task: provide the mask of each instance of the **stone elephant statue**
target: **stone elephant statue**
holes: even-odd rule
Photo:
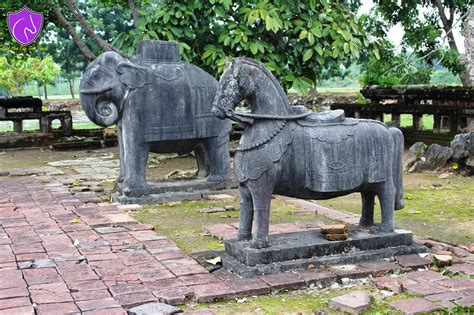
[[[230,160],[228,146],[231,127],[230,122],[219,120],[210,113],[218,83],[213,77],[201,69],[191,64],[182,62],[179,56],[177,43],[161,41],[143,41],[138,44],[137,54],[129,60],[114,52],[105,52],[88,65],[80,84],[80,98],[82,107],[89,119],[98,125],[106,127],[116,124],[120,150],[120,173],[116,187],[122,193],[145,193],[147,187],[146,178],[146,168],[149,152],[186,154],[194,150],[198,162],[199,176],[207,176],[207,181],[215,183],[228,181]]]

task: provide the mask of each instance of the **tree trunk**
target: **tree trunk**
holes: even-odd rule
[[[46,101],[48,98],[47,91],[47,87],[45,83],[43,86],[44,90],[44,95]]]
[[[453,23],[454,19],[454,15],[455,11],[452,9],[450,10],[451,14],[450,18],[448,19],[445,13],[445,10],[440,0],[433,0],[434,5],[437,7],[441,21],[442,21],[443,28],[446,33],[447,40],[448,40],[449,47],[459,53],[458,47],[457,47],[452,30]]]
[[[38,93],[38,97],[41,98],[41,90],[39,82],[37,82]]]
[[[112,46],[96,34],[85,18],[80,11],[75,2],[75,0],[66,0],[66,3],[69,10],[77,19],[87,35],[89,35],[99,46],[101,48],[105,51],[114,51],[118,53],[122,56],[128,58],[126,54],[117,48]]]
[[[70,92],[73,100],[75,98],[74,91],[74,79],[68,79],[69,84],[70,88]]]
[[[140,14],[138,13],[136,5],[134,1],[135,0],[128,0],[128,2],[132,15],[134,22],[135,27],[137,28],[138,26],[138,22],[140,18]]]
[[[96,56],[94,54],[87,46],[83,40],[80,37],[75,30],[75,29],[66,19],[57,7],[53,11],[53,13],[56,19],[60,26],[64,28],[67,31],[78,46],[82,53],[89,61],[94,60]]]

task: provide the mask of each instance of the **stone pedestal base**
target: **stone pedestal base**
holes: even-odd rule
[[[185,201],[202,199],[209,195],[218,194],[237,194],[237,184],[233,181],[214,183],[207,182],[206,179],[193,179],[191,180],[180,180],[149,183],[147,188],[125,193],[119,192],[112,194],[112,201],[124,204],[159,204],[169,202]]]
[[[397,230],[391,233],[380,233],[372,234],[367,230],[351,225],[348,239],[340,241],[328,241],[317,231],[308,231],[273,235],[269,235],[269,247],[262,249],[252,249],[248,241],[242,241],[230,240],[225,242],[225,251],[221,256],[224,267],[242,277],[249,277],[261,274],[272,274],[297,269],[306,269],[309,265],[320,266],[326,264],[343,264],[387,258],[399,255],[417,253],[426,251],[425,247],[413,243],[413,236],[411,232],[403,230]]]

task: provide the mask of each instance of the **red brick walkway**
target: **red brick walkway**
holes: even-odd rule
[[[309,276],[305,282],[303,274],[280,277],[265,276],[252,279],[239,279],[227,273],[220,273],[220,277],[210,273],[182,251],[170,240],[153,232],[151,226],[138,223],[119,208],[115,206],[86,205],[70,193],[66,187],[60,184],[43,184],[30,177],[0,177],[0,314],[32,314],[34,309],[39,314],[58,314],[79,312],[99,314],[101,309],[107,314],[125,314],[125,309],[151,301],[179,304],[192,298],[197,302],[207,302],[222,298],[227,299],[247,295],[263,294],[291,286],[296,282],[304,286],[314,283]],[[335,276],[325,271],[321,276],[322,280]]]
[[[32,177],[0,177],[0,314],[59,314],[72,313],[95,314],[125,314],[130,307],[154,301],[177,304],[190,300],[197,302],[208,302],[218,299],[230,299],[247,295],[265,294],[283,289],[294,289],[323,284],[328,285],[343,277],[375,275],[382,271],[400,268],[400,264],[384,262],[366,263],[348,269],[340,268],[325,270],[319,269],[257,277],[250,279],[240,279],[222,270],[211,274],[164,236],[157,235],[150,226],[137,222],[117,206],[100,206],[85,203],[69,192],[68,188],[60,184],[45,184]],[[472,280],[465,279],[461,286],[468,286],[464,293],[471,292]],[[439,284],[445,287],[457,286],[457,283],[447,281]]]

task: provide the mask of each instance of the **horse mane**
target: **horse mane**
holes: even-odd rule
[[[270,71],[261,63],[253,59],[246,57],[237,57],[236,61],[256,67],[262,71],[273,83],[276,87],[285,105],[288,107],[290,106],[289,103],[288,98],[286,94],[280,84],[271,71]]]

